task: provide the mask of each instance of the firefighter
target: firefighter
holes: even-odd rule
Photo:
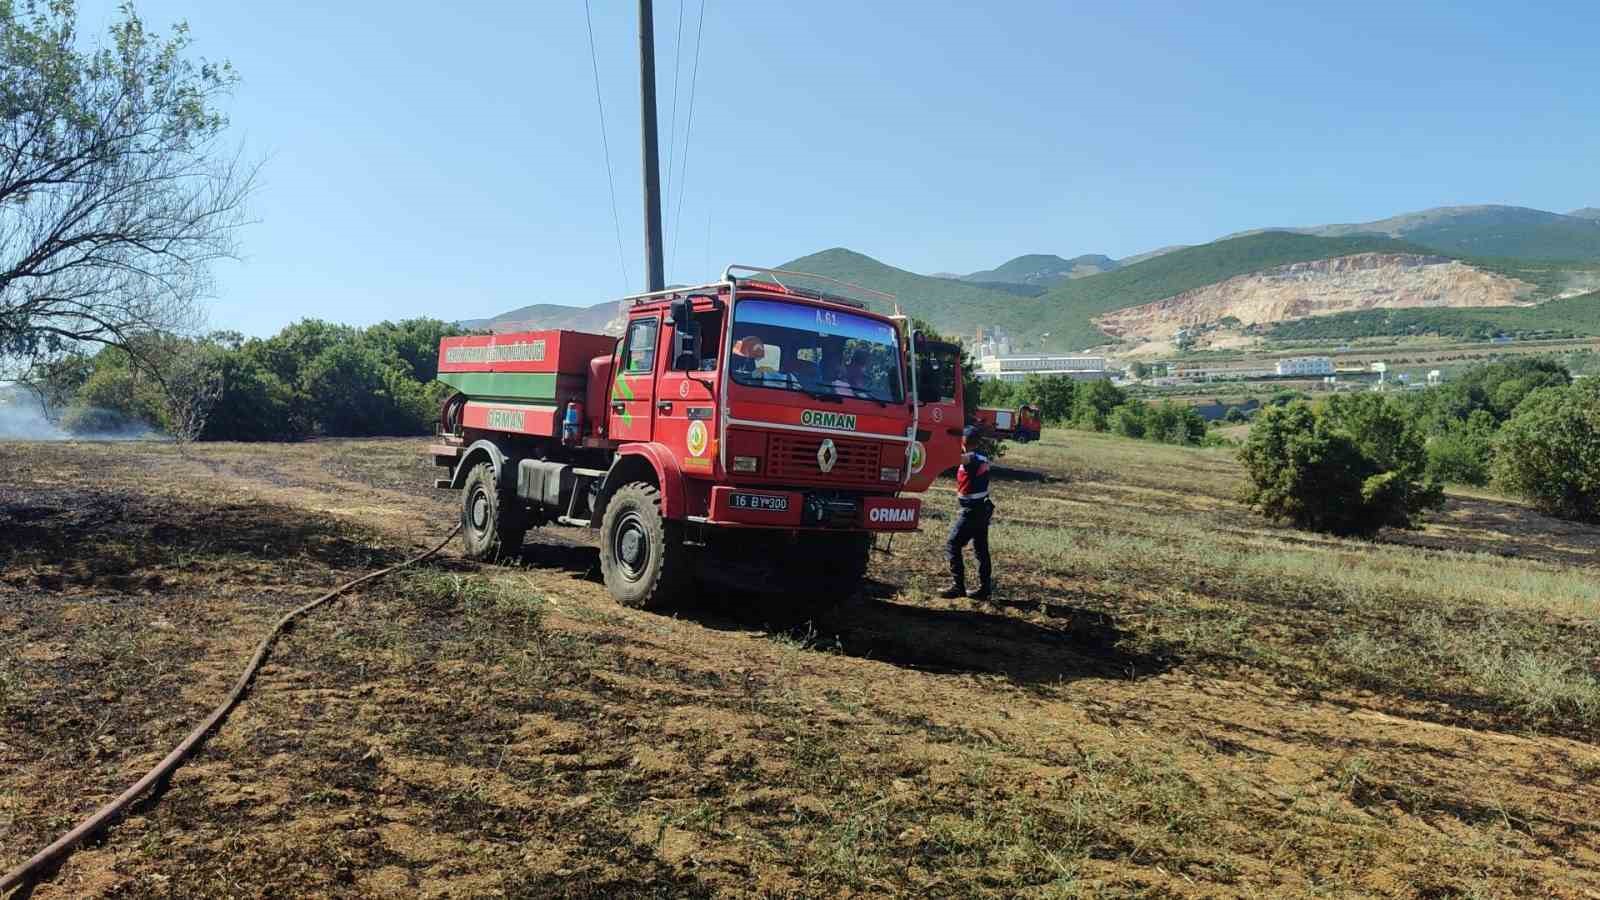
[[[992,592],[991,565],[988,540],[988,531],[994,508],[989,492],[990,468],[989,459],[977,450],[981,431],[975,426],[968,425],[962,432],[962,454],[957,473],[957,495],[959,510],[948,536],[946,548],[952,583],[940,596],[949,600],[965,596],[980,601],[989,601]],[[968,542],[972,542],[978,567],[979,586],[969,594],[966,590],[963,549]]]

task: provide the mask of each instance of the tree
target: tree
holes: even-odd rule
[[[207,422],[223,393],[222,350],[215,345],[201,342],[192,342],[167,358],[160,365],[163,397],[161,412],[163,428],[183,452],[189,443],[199,439],[205,431]]]
[[[1450,420],[1441,433],[1434,434],[1427,441],[1427,469],[1429,476],[1442,482],[1475,485],[1483,485],[1489,481],[1496,427],[1495,419],[1487,409],[1472,410],[1466,420]]]
[[[1073,419],[1079,428],[1097,431],[1105,431],[1108,426],[1108,418],[1112,410],[1124,403],[1127,398],[1125,393],[1105,378],[1084,383],[1075,390],[1074,412]]]
[[[1128,368],[1129,373],[1136,379],[1144,379],[1150,372],[1150,368],[1145,363],[1138,361],[1132,361]]]
[[[1548,514],[1583,522],[1600,522],[1600,378],[1590,377],[1565,387],[1548,387],[1527,396],[1500,432],[1496,442],[1493,469],[1495,480],[1508,491],[1523,497]]]
[[[235,237],[255,172],[218,145],[228,122],[215,107],[236,81],[230,66],[191,61],[187,26],[179,24],[169,36],[151,35],[129,5],[110,29],[108,46],[90,52],[77,49],[76,11],[70,0],[24,6],[0,0],[0,183],[0,356],[18,375],[85,342],[133,349],[136,334],[182,332],[198,324],[197,298],[209,288],[208,263],[235,254]]]
[[[1067,423],[1072,417],[1077,385],[1071,378],[1063,376],[1044,376],[1029,373],[1019,385],[1016,397],[1017,402],[1030,405],[1038,409],[1043,420],[1052,424]]]
[[[988,407],[1011,407],[1018,403],[1017,391],[1018,385],[1014,383],[1005,381],[996,378],[980,382],[980,405]]]
[[[1245,500],[1270,518],[1287,520],[1298,527],[1342,535],[1370,536],[1384,527],[1412,527],[1420,513],[1441,504],[1444,496],[1436,483],[1424,480],[1425,458],[1419,440],[1362,440],[1342,427],[1358,419],[1355,415],[1334,416],[1301,402],[1282,407],[1267,407],[1260,413],[1240,454],[1252,484]]]
[[[1146,412],[1146,437],[1157,442],[1183,445],[1200,444],[1206,439],[1206,421],[1192,405],[1167,400],[1149,407]]]

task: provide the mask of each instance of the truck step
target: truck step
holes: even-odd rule
[[[604,470],[574,467],[572,470],[576,476],[592,478],[603,477],[608,473]]]
[[[563,515],[558,517],[556,521],[561,524],[570,526],[583,527],[588,527],[591,523],[591,519],[583,518],[575,518]]]
[[[448,478],[435,479],[435,489],[449,489],[453,487],[452,479]]]

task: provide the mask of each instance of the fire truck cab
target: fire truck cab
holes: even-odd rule
[[[624,298],[622,337],[558,331],[447,338],[441,344],[440,379],[459,390],[443,406],[434,460],[451,473],[437,485],[461,491],[464,542],[469,555],[485,559],[517,550],[528,528],[552,524],[598,529],[601,571],[611,593],[626,605],[646,607],[669,604],[694,577],[761,563],[793,587],[834,595],[851,593],[864,575],[875,533],[918,529],[922,504],[915,495],[958,459],[963,403],[958,348],[921,339],[903,316],[876,313],[851,298],[801,285],[829,278],[731,265],[720,282]]]

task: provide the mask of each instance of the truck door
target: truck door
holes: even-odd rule
[[[924,383],[938,384],[938,401],[919,402],[917,443],[912,448],[911,477],[905,490],[915,492],[923,491],[941,474],[958,464],[961,452],[961,432],[965,425],[964,393],[961,366],[961,348],[954,344],[923,341],[919,337],[917,347],[919,391]]]
[[[608,415],[608,438],[619,441],[647,441],[652,440],[657,359],[660,355],[661,321],[659,312],[651,311],[631,319],[620,347],[616,371],[610,393],[610,409]]]
[[[722,346],[722,313],[711,298],[696,299],[693,315],[698,328],[697,367],[692,370],[675,370],[669,357],[674,346],[674,327],[670,319],[663,323],[662,351],[656,392],[654,440],[671,447],[687,477],[713,475],[718,454],[715,390],[718,372],[718,355]]]

